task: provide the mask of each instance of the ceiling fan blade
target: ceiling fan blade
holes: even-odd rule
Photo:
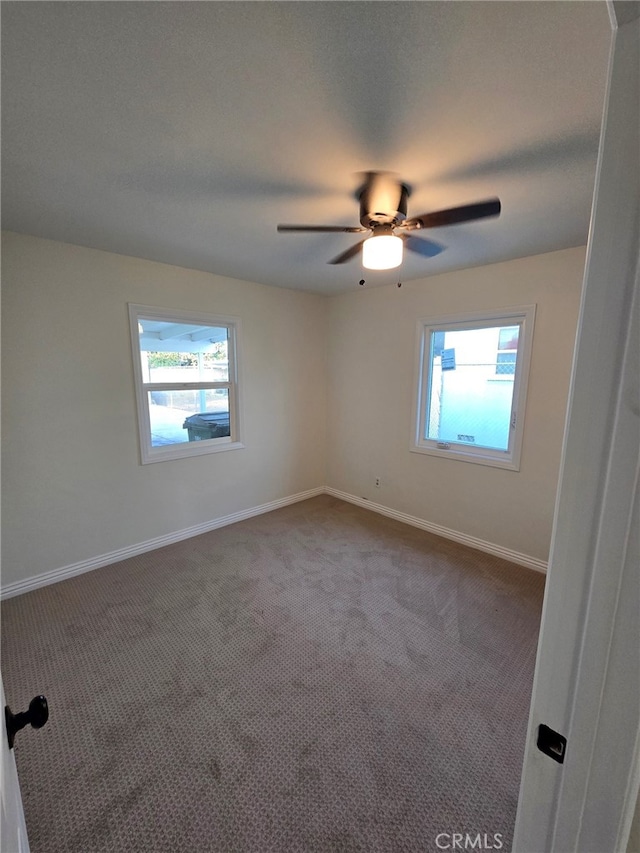
[[[424,257],[433,257],[444,251],[445,247],[433,241],[429,240],[413,235],[405,235],[402,237],[405,247],[418,254]]]
[[[361,233],[369,230],[362,227],[328,226],[303,225],[277,225],[277,232],[312,232],[335,233]]]
[[[366,241],[361,240],[339,255],[328,262],[330,264],[342,264],[347,262],[356,256],[360,251],[362,244]]]
[[[424,214],[403,221],[400,226],[411,229],[418,229],[439,227],[462,223],[492,216],[498,216],[501,211],[501,204],[499,199],[495,198],[481,202]]]

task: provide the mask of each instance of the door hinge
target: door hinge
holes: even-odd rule
[[[538,727],[537,743],[537,747],[544,753],[559,763],[563,763],[565,758],[567,742],[566,738],[546,725],[542,724]]]

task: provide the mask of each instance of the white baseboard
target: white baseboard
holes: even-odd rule
[[[144,553],[225,526],[317,496],[326,492],[322,486],[279,499],[180,530],[66,566],[48,571],[30,578],[3,586],[0,592],[0,600],[7,599],[38,588]]]
[[[323,494],[327,494],[345,501],[443,537],[540,572],[546,572],[547,562],[427,521],[330,487],[318,487],[218,518],[66,566],[51,570],[33,577],[3,586],[0,592],[1,601],[21,594],[152,550],[298,502]]]
[[[330,487],[326,487],[324,491],[328,494],[340,499],[437,535],[457,542],[545,574],[547,570],[547,562],[484,540],[432,523],[416,517]]]

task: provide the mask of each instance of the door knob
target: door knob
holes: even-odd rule
[[[49,717],[48,704],[46,698],[42,694],[33,698],[30,703],[27,711],[13,714],[8,706],[5,706],[5,721],[8,739],[9,748],[13,749],[15,734],[29,723],[34,728],[40,728],[45,725]]]

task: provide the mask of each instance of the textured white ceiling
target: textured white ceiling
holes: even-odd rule
[[[609,21],[605,2],[233,2],[3,2],[2,10],[2,228],[275,285],[333,294],[354,287],[364,275],[358,259],[339,267],[325,263],[360,238],[347,234],[277,234],[276,223],[358,225],[358,205],[354,196],[362,171],[390,170],[411,186],[408,216],[499,195],[503,206],[502,217],[420,233],[448,246],[440,256],[430,259],[407,253],[400,271],[366,274],[367,284],[376,285],[583,244],[587,237],[610,40]]]

